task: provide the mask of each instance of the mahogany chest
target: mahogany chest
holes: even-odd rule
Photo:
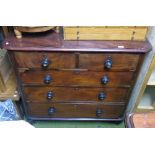
[[[17,39],[13,36],[10,35],[4,42],[4,48],[8,49],[9,54],[17,77],[18,87],[22,97],[23,105],[26,117],[29,121],[34,120],[79,120],[102,121],[120,121],[124,119],[125,111],[134,85],[145,54],[151,50],[151,45],[146,41],[64,41],[59,34],[51,32],[42,34],[26,35],[21,39]]]

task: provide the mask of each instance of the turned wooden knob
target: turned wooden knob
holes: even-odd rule
[[[56,110],[54,107],[50,107],[48,110],[48,115],[52,115],[55,114]]]
[[[52,77],[50,75],[46,75],[44,78],[44,83],[46,84],[50,84],[52,80]]]
[[[107,69],[111,69],[112,67],[112,65],[113,63],[111,58],[108,58],[104,63],[104,68]]]
[[[44,58],[41,63],[41,65],[43,69],[47,69],[49,65],[49,62],[48,58]]]
[[[107,84],[109,81],[109,77],[105,75],[105,77],[104,75],[101,79],[101,83],[103,84]]]
[[[98,109],[96,111],[96,115],[97,117],[101,117],[103,113],[102,110]]]
[[[50,100],[54,97],[54,93],[51,91],[50,90],[47,94],[47,99]]]
[[[106,98],[106,94],[104,92],[100,92],[102,93],[99,93],[98,98],[100,100],[104,100]]]

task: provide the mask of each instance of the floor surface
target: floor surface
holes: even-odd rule
[[[35,122],[35,124],[32,124],[37,128],[125,128],[124,122],[118,124],[114,123],[100,122],[83,122],[67,121],[39,121]]]

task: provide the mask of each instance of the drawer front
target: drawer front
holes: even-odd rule
[[[40,69],[45,68],[52,69],[50,68],[57,69],[68,69],[75,68],[75,55],[73,54],[61,53],[57,53],[33,52],[14,52],[15,59],[17,63],[18,68],[36,68]]]
[[[71,104],[54,104],[50,105],[46,104],[30,104],[28,110],[28,114],[33,117],[37,117],[56,118],[116,118],[116,119],[121,117],[123,116],[125,107],[123,106],[110,106],[100,105],[100,106],[92,104]]]
[[[122,86],[126,87],[131,85],[133,78],[134,73],[132,72],[89,72],[83,71],[79,72],[73,71],[33,71],[26,71],[28,72],[20,73],[20,76],[23,84],[30,85],[41,85],[60,86],[96,86],[98,87],[111,86],[109,87],[114,86],[112,87]],[[49,76],[51,77],[51,81],[48,83],[46,83],[46,77]]]
[[[123,71],[127,71],[136,70],[136,68],[138,64],[139,58],[140,56],[137,54],[80,54],[79,61],[79,67],[83,69],[96,70],[104,70]]]
[[[76,87],[76,88],[69,87],[63,88],[65,87],[25,87],[24,90],[26,97],[26,99],[29,101],[36,102],[40,101],[38,102],[69,102],[76,101],[95,102],[123,102],[127,100],[128,92],[129,90],[125,88],[80,88]]]

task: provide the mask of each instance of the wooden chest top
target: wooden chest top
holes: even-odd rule
[[[93,52],[120,52],[145,53],[151,50],[151,46],[149,42],[147,41],[67,41],[63,40],[62,36],[52,31],[46,33],[32,34],[25,34],[25,36],[21,39],[19,39],[15,38],[13,34],[8,37],[3,44],[3,46],[5,49],[17,51],[52,51],[81,52],[88,52],[86,51]]]

